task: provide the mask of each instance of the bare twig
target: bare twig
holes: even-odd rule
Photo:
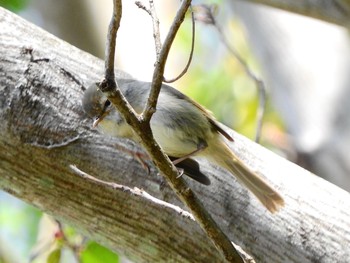
[[[244,70],[250,79],[251,78],[255,83],[259,94],[259,105],[257,113],[257,124],[255,140],[257,143],[260,140],[263,121],[266,105],[266,88],[264,82],[253,72],[245,61],[240,55],[238,51],[232,46],[229,43],[221,27],[217,22],[214,14],[213,13],[216,9],[208,5],[203,4],[201,5],[197,5],[196,8],[197,9],[196,20],[200,21],[206,24],[210,24],[214,26],[220,36],[221,40],[229,51],[237,60],[241,65]]]
[[[257,123],[255,139],[256,142],[259,142],[261,135],[263,120],[264,115],[266,106],[266,90],[264,82],[259,78],[256,75],[250,68],[243,58],[242,58],[238,52],[234,47],[230,45],[221,28],[218,24],[214,18],[215,23],[214,24],[214,25],[218,32],[222,40],[226,47],[237,60],[241,65],[248,76],[250,78],[255,82],[258,92],[259,101],[259,105],[257,113]]]
[[[260,79],[256,79],[254,78],[259,94],[258,96],[259,98],[259,106],[257,112],[257,125],[256,129],[255,142],[259,142],[260,141],[263,123],[264,116],[266,107],[266,88],[264,82]]]
[[[137,114],[125,98],[121,92],[115,80],[114,67],[115,51],[117,31],[118,31],[122,15],[122,0],[113,0],[113,12],[111,20],[109,26],[106,46],[105,63],[105,76],[103,80],[99,86],[102,92],[106,92],[109,99],[118,109],[122,114],[125,118],[127,122],[132,124],[134,126],[138,125],[139,119]]]
[[[160,22],[159,21],[156,10],[154,4],[153,0],[149,0],[150,10],[151,15],[152,19],[153,27],[153,34],[155,43],[156,53],[156,57],[158,61],[160,54],[162,46],[161,41],[159,25]]]
[[[148,122],[155,111],[155,107],[157,103],[158,96],[160,91],[162,82],[164,77],[163,77],[165,66],[166,61],[171,47],[174,40],[177,32],[181,24],[185,17],[186,12],[191,4],[191,0],[185,0],[187,1],[182,1],[179,9],[174,19],[174,22],[171,27],[165,40],[162,48],[156,63],[153,76],[151,89],[149,98],[142,114],[142,117],[144,121]]]
[[[114,0],[113,11],[112,19],[111,19],[108,30],[109,32],[106,46],[105,57],[106,55],[105,64],[105,79],[114,82],[115,78],[114,71],[115,50],[116,42],[116,38],[117,32],[119,28],[122,15],[122,4],[121,0]]]
[[[240,253],[245,263],[256,263],[256,262],[252,256],[250,255],[239,246],[233,243],[232,243],[237,251]]]
[[[172,79],[169,79],[169,80],[164,77],[163,81],[167,83],[172,83],[176,81],[186,74],[190,65],[192,61],[194,51],[195,37],[195,20],[194,13],[192,7],[193,6],[190,6],[192,23],[192,37],[190,54],[186,65],[182,72],[176,77]]]
[[[135,4],[141,9],[145,11],[150,15],[152,19],[153,31],[153,36],[155,44],[156,54],[156,60],[158,60],[160,52],[162,47],[160,33],[159,24],[160,22],[159,21],[153,0],[149,0],[149,8],[147,8],[144,4],[139,1],[136,1]]]
[[[151,12],[143,3],[139,1],[135,1],[136,6],[145,11],[151,16],[152,16]]]
[[[202,228],[213,242],[228,262],[243,262],[242,258],[225,234],[224,234],[193,192],[182,178],[179,178],[177,170],[155,141],[150,126],[150,119],[155,111],[158,97],[161,88],[166,60],[171,46],[179,28],[191,3],[191,0],[183,0],[173,22],[160,53],[155,66],[150,94],[147,103],[140,118],[131,107],[120,91],[115,80],[111,78],[112,74],[109,72],[114,72],[114,64],[110,62],[106,61],[106,66],[105,78],[100,85],[101,91],[105,92],[108,98],[111,102],[119,111],[135,132],[141,139],[142,144],[152,158],[159,171],[165,176],[169,184],[179,197],[187,206],[191,211]],[[120,22],[121,12],[121,0],[114,0],[114,13],[111,22],[108,35],[107,52],[106,60],[114,58],[109,52],[115,52],[115,40],[111,39],[116,37],[116,32]]]
[[[151,16],[153,25],[153,34],[155,43],[156,55],[156,59],[158,62],[161,46],[161,42],[159,26],[159,20],[157,16],[153,1],[154,0],[150,0],[150,9],[144,6],[141,2],[137,1],[135,3],[138,7],[144,10]],[[192,37],[190,54],[186,65],[182,72],[176,77],[172,79],[167,80],[164,76],[163,78],[163,82],[168,83],[172,83],[176,81],[186,74],[190,65],[192,61],[194,51],[195,35],[195,20],[194,13],[192,9],[192,6],[190,6],[192,22]]]
[[[145,191],[141,189],[134,187],[136,188],[131,188],[127,186],[118,184],[117,183],[109,182],[99,179],[80,170],[77,166],[73,165],[69,165],[70,168],[78,175],[86,179],[91,181],[96,184],[113,189],[114,190],[121,190],[124,192],[128,192],[132,194],[133,195],[141,197],[146,199],[163,207],[174,210],[177,213],[184,217],[192,220],[195,221],[195,219],[192,214],[182,209],[178,206],[168,203],[153,196],[149,194]]]

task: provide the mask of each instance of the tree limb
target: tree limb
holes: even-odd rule
[[[239,0],[241,1],[257,3],[262,4],[273,7],[307,16],[333,23],[347,27],[350,27],[350,2],[346,0],[329,0],[325,1],[321,0],[305,0],[301,1],[289,0]],[[236,0],[229,0],[234,1]]]
[[[81,170],[99,179],[145,190],[152,196],[185,209],[169,187],[161,187],[162,179],[151,164],[151,171],[149,175],[131,155],[118,149],[122,146],[134,151],[142,150],[129,141],[102,136],[91,129],[91,121],[86,119],[80,104],[83,88],[103,75],[103,62],[75,48],[0,8],[0,188],[20,198],[78,229],[87,236],[138,262],[224,262],[197,223],[185,218],[172,209],[164,207],[147,199],[119,190],[110,189],[78,176],[69,166],[75,164]],[[231,131],[235,139],[232,149],[253,168],[275,185],[285,198],[286,206],[279,214],[272,215],[228,174],[202,161],[203,171],[211,177],[212,185],[207,188],[188,179],[188,184],[193,189],[228,236],[260,262],[347,262],[350,257],[350,194],[298,167],[245,138]],[[118,71],[115,76],[131,77]]]

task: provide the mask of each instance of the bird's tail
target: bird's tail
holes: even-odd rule
[[[231,150],[224,142],[220,141],[215,143],[209,147],[213,151],[211,157],[215,163],[229,171],[252,192],[269,211],[273,213],[279,210],[284,204],[284,200],[281,195],[266,182],[257,174],[248,168]]]

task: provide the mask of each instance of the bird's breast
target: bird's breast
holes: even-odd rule
[[[133,139],[134,135],[134,134],[131,128],[125,121],[121,120],[120,121],[112,120],[106,118],[100,122],[98,126],[98,129],[102,132],[111,136],[116,137],[122,137],[126,138]]]

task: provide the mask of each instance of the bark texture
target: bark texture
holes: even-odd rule
[[[91,82],[101,80],[103,72],[103,62],[75,48],[0,8],[0,188],[20,198],[78,229],[88,236],[138,262],[223,262],[213,246],[196,223],[177,209],[138,195],[122,188],[113,190],[80,177],[71,170],[70,165],[74,164],[81,170],[101,179],[132,187],[142,188],[155,197],[178,206],[183,207],[172,191],[164,184],[149,160],[151,171],[149,175],[130,152],[143,151],[132,142],[102,136],[91,129],[91,122],[83,113],[80,102],[83,91]],[[276,215],[272,215],[264,209],[253,196],[240,186],[232,176],[202,161],[203,169],[211,177],[212,185],[205,187],[188,180],[214,217],[233,242],[241,246],[259,262],[348,262],[350,257],[350,195],[342,190],[237,134],[233,134],[235,141],[232,145],[233,150],[254,169],[276,186],[285,198],[286,207]],[[127,74],[118,71],[118,76]]]

